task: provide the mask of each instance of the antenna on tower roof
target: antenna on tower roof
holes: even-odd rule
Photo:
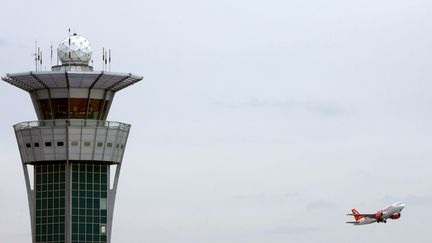
[[[102,56],[103,54],[103,69],[101,70],[105,71],[105,49],[103,46]]]
[[[109,49],[109,73],[111,70],[111,49]]]
[[[39,61],[40,63],[41,57],[40,47],[37,47],[37,64],[36,71],[38,71],[38,66],[39,68],[38,63]]]
[[[107,66],[108,57],[106,49],[105,52],[105,69],[108,69],[107,68],[108,64]],[[105,71],[106,71],[107,70],[105,70]]]
[[[38,60],[37,56],[38,58],[37,47],[37,39],[35,42],[35,51],[33,55],[34,55],[35,67],[35,71],[37,71],[37,66]]]
[[[50,51],[50,66],[52,67],[53,53],[53,46],[51,42]]]
[[[59,61],[58,50],[60,49],[56,48],[57,50],[56,55],[57,67],[59,65]]]
[[[71,32],[69,27],[68,32],[69,30],[68,36],[69,50],[68,56],[69,58],[69,66],[71,66],[71,53],[70,49],[71,43],[71,34],[70,34]]]

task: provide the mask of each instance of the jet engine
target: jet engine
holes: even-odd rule
[[[396,213],[392,215],[391,218],[394,219],[399,219],[401,215],[400,213]]]
[[[377,214],[376,212],[375,219],[378,221],[376,222],[380,222],[381,221],[383,217],[383,213],[382,212],[378,212]]]

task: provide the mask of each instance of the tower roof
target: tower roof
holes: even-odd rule
[[[34,90],[48,88],[89,88],[110,90],[114,92],[118,91],[143,79],[143,77],[137,76],[130,73],[119,73],[99,71],[100,72],[61,71],[49,71],[45,72],[30,72],[9,74],[5,77],[2,77],[3,80],[17,87],[29,92]]]

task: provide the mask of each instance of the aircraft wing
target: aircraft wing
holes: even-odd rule
[[[354,222],[347,222],[345,223],[354,224],[358,224],[358,222],[356,221],[352,221]]]
[[[357,216],[364,217],[375,218],[376,216],[376,214],[347,214],[347,216]]]

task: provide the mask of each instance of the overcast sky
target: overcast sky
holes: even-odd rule
[[[430,242],[431,221],[428,215],[432,198],[431,158],[432,112],[432,2],[425,0],[297,0],[141,1],[22,1],[2,2],[0,21],[0,75],[35,70],[31,56],[37,39],[45,55],[44,62],[49,70],[49,47],[58,45],[67,35],[68,28],[87,38],[92,45],[95,69],[101,70],[102,47],[112,48],[112,71],[143,75],[145,80],[117,93],[108,119],[133,124],[124,159],[115,208],[112,242],[182,243],[209,243],[364,242]],[[5,82],[0,83],[0,101],[3,105],[0,120],[1,169],[0,174],[0,242],[30,243],[30,220],[23,174],[12,124],[37,119],[29,95]],[[344,222],[353,220],[345,215],[355,206],[360,212],[369,213],[397,201],[407,203],[400,220],[354,228]]]

